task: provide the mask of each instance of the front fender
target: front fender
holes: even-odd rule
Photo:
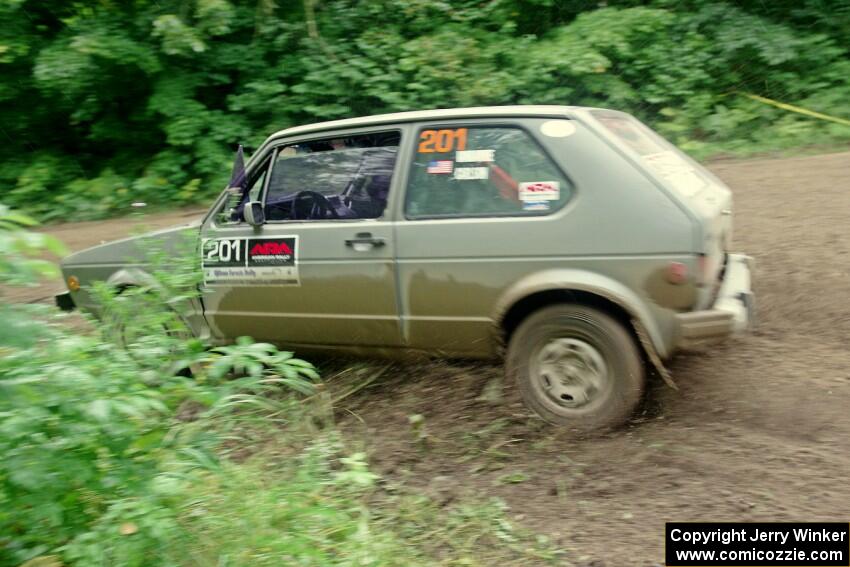
[[[556,290],[571,291],[580,291],[595,294],[612,302],[619,306],[635,320],[640,323],[645,330],[657,354],[664,358],[671,354],[656,319],[649,310],[646,304],[637,294],[624,284],[607,276],[595,272],[573,269],[552,269],[528,275],[509,287],[501,296],[496,303],[492,313],[492,320],[501,325],[510,308],[522,299],[537,293]]]
[[[196,298],[182,300],[176,304],[171,305],[192,331],[196,337],[205,338],[210,337],[210,331],[203,315],[203,308],[200,299]],[[162,286],[151,274],[140,268],[134,267],[120,269],[111,275],[105,282],[117,288],[130,287],[138,287],[161,290]]]

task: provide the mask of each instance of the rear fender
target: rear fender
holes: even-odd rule
[[[525,277],[508,288],[497,302],[491,318],[501,327],[508,312],[519,301],[536,293],[559,290],[566,291],[581,291],[599,296],[617,305],[630,315],[636,334],[647,353],[650,359],[665,358],[670,354],[656,320],[636,293],[623,284],[609,277],[594,272],[572,269],[555,269],[535,273]],[[640,337],[641,333],[645,333],[645,337]]]

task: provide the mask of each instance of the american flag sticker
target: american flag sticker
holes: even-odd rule
[[[453,160],[433,160],[435,161],[430,161],[427,167],[426,172],[430,174],[448,174],[452,173],[453,169]]]

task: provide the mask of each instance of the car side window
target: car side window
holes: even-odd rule
[[[266,193],[265,210],[267,219],[271,221],[360,219],[381,218],[386,207],[400,139],[400,132],[392,131],[308,141],[281,147],[277,150]]]
[[[408,184],[406,203],[406,217],[413,218],[544,215],[561,207],[569,198],[572,192],[571,183],[532,137],[521,128],[505,126],[474,126],[458,128],[425,128],[421,129]]]
[[[267,174],[269,161],[267,159],[250,181],[248,185],[247,191],[240,188],[228,188],[224,203],[216,217],[217,224],[226,225],[244,222],[243,210],[246,202],[259,200],[265,181]]]

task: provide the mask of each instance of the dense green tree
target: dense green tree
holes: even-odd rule
[[[850,7],[845,0],[798,0],[721,2],[708,0],[610,0],[605,7],[596,1],[514,0],[473,1],[407,0],[187,0],[104,0],[96,2],[45,0],[2,0],[0,9],[0,181],[4,200],[49,219],[98,217],[120,211],[136,200],[168,205],[200,201],[219,190],[227,178],[230,155],[237,142],[255,147],[267,133],[295,124],[386,111],[485,104],[552,103],[608,106],[635,112],[690,151],[765,149],[850,139],[850,128],[797,115],[746,98],[739,93],[751,93],[850,118]]]

